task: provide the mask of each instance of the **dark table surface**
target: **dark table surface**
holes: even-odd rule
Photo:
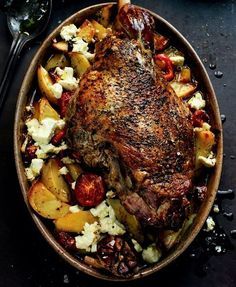
[[[1,192],[0,209],[0,287],[69,286],[90,286],[94,284],[111,285],[111,284],[93,279],[70,267],[50,248],[32,222],[22,198],[15,170],[13,151],[13,125],[17,96],[23,77],[32,58],[39,46],[41,40],[39,39],[24,49],[14,72],[12,83],[9,88],[8,97],[4,110],[0,115],[0,188]],[[150,9],[159,14],[172,23],[190,42],[199,54],[207,69],[215,89],[222,114],[226,115],[227,119],[224,125],[224,149],[225,153],[223,171],[220,187],[222,189],[235,188],[236,182],[236,142],[236,94],[235,90],[236,74],[236,2],[232,0],[225,1],[215,0],[133,0],[134,3]],[[232,250],[224,254],[214,255],[204,260],[204,272],[197,273],[196,260],[190,258],[188,251],[169,267],[155,275],[126,286],[141,286],[153,283],[158,286],[219,287],[236,287],[236,252]],[[57,26],[59,22],[75,12],[86,6],[104,1],[93,0],[87,1],[60,0],[54,1],[51,21],[45,35]],[[7,29],[5,16],[0,12],[0,75],[2,75],[4,66],[11,42],[11,36]],[[235,220],[229,221],[221,213],[215,218],[228,234],[235,228]],[[236,200],[223,200],[222,207],[228,212],[236,213]],[[214,76],[214,72],[219,70],[223,72],[223,76],[220,80]],[[216,64],[217,67],[215,71],[209,69],[209,64]],[[232,244],[235,245],[235,240],[231,239]]]

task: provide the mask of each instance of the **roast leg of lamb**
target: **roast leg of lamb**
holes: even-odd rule
[[[99,169],[103,173],[107,187],[115,190],[122,203],[129,213],[134,214],[143,225],[158,228],[177,228],[183,222],[189,202],[187,198],[192,187],[194,147],[193,140],[193,130],[189,109],[183,101],[179,99],[163,78],[160,70],[153,63],[151,54],[147,53],[136,39],[131,40],[120,35],[110,35],[96,45],[95,60],[91,68],[83,75],[78,89],[67,112],[67,120],[68,128],[67,139],[70,147],[83,161],[87,166]]]

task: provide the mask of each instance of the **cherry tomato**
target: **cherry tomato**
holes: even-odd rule
[[[174,78],[174,73],[173,66],[172,62],[169,57],[163,54],[158,54],[154,56],[155,63],[159,65],[161,69],[165,70],[165,74],[163,76],[168,82]]]
[[[64,129],[59,131],[52,137],[51,142],[53,145],[58,145],[62,140],[65,136],[66,132],[66,129]]]
[[[193,113],[192,118],[192,122],[194,127],[202,127],[202,126],[204,122],[208,122],[209,121],[209,117],[207,113],[203,110],[197,110]]]
[[[79,176],[79,177],[76,182],[75,191],[75,196],[77,201],[79,205],[86,207],[92,207],[96,206],[101,203],[104,198],[105,194],[105,191],[103,182],[102,177],[92,173],[86,173]]]
[[[68,92],[63,92],[61,97],[58,101],[58,102],[60,109],[60,113],[61,117],[65,117],[66,112],[68,107],[69,102],[73,94],[72,92],[66,91]]]

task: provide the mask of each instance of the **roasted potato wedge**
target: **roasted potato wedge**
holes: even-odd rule
[[[46,163],[45,163],[42,169],[41,178],[42,183],[47,187],[49,191],[50,191],[59,199],[63,202],[69,202],[70,200],[70,190],[63,176],[61,175],[59,171],[61,167],[59,165],[56,159],[51,159]]]
[[[182,226],[178,231],[168,230],[163,231],[161,235],[162,241],[164,244],[167,250],[168,250],[174,246],[176,244],[177,244],[182,236],[192,224],[194,219],[196,216],[196,214],[191,214],[187,220],[186,218]]]
[[[113,6],[114,5],[110,4],[104,7],[99,11],[98,20],[99,23],[106,28],[108,27],[111,22],[111,20],[113,12],[112,10]]]
[[[141,227],[140,223],[138,221],[135,216],[128,213],[121,203],[119,199],[109,199],[108,201],[114,210],[116,216],[118,220],[119,221],[125,225],[134,238],[135,239],[139,242],[143,242],[144,238]]]
[[[95,30],[95,36],[96,36],[98,40],[100,40],[104,39],[107,35],[108,33],[106,28],[102,25],[97,22],[98,21],[92,20],[91,22]]]
[[[50,103],[57,104],[57,99],[52,91],[50,87],[51,87],[53,83],[51,78],[49,74],[46,69],[45,69],[40,65],[38,68],[37,73],[38,83],[41,94],[46,97],[49,101]]]
[[[197,84],[193,83],[183,83],[176,81],[172,81],[170,84],[170,85],[175,92],[177,96],[181,98],[185,98],[193,94],[197,88]]]
[[[47,189],[45,185],[42,182],[38,181],[31,186],[28,195],[29,202],[31,206],[37,213],[46,218],[53,219],[57,219],[64,216],[65,215],[69,212],[69,205],[57,199],[55,195]]]
[[[195,165],[197,169],[200,165],[201,165],[198,159],[199,157],[200,156],[207,157],[210,153],[214,144],[215,144],[215,136],[211,131],[207,130],[197,130],[195,133],[195,140],[196,156],[196,160]]]
[[[77,36],[81,38],[88,43],[91,43],[93,40],[95,33],[95,29],[93,25],[90,21],[86,19],[80,27],[77,33]]]
[[[64,54],[56,54],[49,58],[49,59],[46,64],[45,69],[48,71],[57,67],[64,68],[67,66],[69,66],[69,62],[65,56]]]
[[[74,69],[75,69],[77,76],[81,77],[87,70],[90,66],[90,64],[87,58],[82,54],[78,52],[70,52],[69,55],[71,60],[71,64]]]
[[[82,210],[75,213],[69,213],[64,216],[59,218],[54,222],[57,230],[61,231],[70,232],[74,232],[78,233],[82,231],[84,227],[85,223],[91,224],[95,222],[96,220],[96,218],[88,211],[82,211]]]
[[[64,53],[68,52],[68,43],[64,41],[59,41],[61,42],[56,42],[52,44],[52,47],[57,50],[61,52],[65,52]]]
[[[78,164],[74,163],[70,163],[72,164],[66,164],[67,169],[68,169],[70,174],[74,181],[78,180],[77,179],[82,173],[83,172],[81,168]]]
[[[40,123],[43,119],[48,118],[52,118],[56,120],[59,120],[60,118],[59,114],[56,111],[50,104],[46,97],[42,97],[39,101],[34,104],[34,116]]]

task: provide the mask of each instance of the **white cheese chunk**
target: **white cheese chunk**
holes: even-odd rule
[[[209,216],[206,221],[207,229],[204,230],[208,232],[211,231],[215,228],[215,223],[212,217],[210,216]]]
[[[69,41],[73,39],[76,35],[78,29],[77,28],[74,24],[69,24],[71,25],[64,26],[61,30],[60,34],[61,38],[65,40],[65,41]]]
[[[44,161],[41,159],[32,159],[30,166],[30,167],[25,169],[25,173],[27,177],[27,179],[31,181],[35,179],[35,177],[39,175],[43,166]]]
[[[148,263],[154,263],[158,262],[161,256],[161,252],[157,249],[155,244],[152,244],[147,247],[147,248],[143,250],[142,255],[143,260],[147,262]]]
[[[58,83],[55,83],[49,87],[53,94],[54,94],[55,98],[60,99],[62,95],[63,90],[62,85]]]
[[[65,175],[69,173],[69,171],[65,166],[63,167],[59,170],[59,172],[61,175]]]
[[[199,162],[200,162],[206,167],[210,167],[208,168],[214,167],[216,163],[216,159],[213,152],[212,152],[207,156],[209,157],[199,156],[198,158]]]
[[[37,119],[32,119],[26,122],[26,125],[28,130],[28,134],[32,137],[34,141],[39,143],[40,144],[48,144],[50,141],[52,137],[57,126],[56,123],[57,121],[53,119],[49,118],[45,118],[39,123]]]
[[[107,205],[105,200],[101,202],[97,207],[90,209],[90,213],[91,212],[93,216],[98,217],[101,219],[102,219],[108,216],[109,214],[109,209],[108,205]]]
[[[78,249],[82,249],[88,251],[92,251],[91,249],[92,245],[96,244],[100,238],[99,231],[100,231],[100,227],[98,223],[96,222],[92,224],[85,223],[84,228],[83,232],[82,230],[82,235],[75,236],[76,246]],[[93,249],[94,252],[94,247]]]
[[[71,91],[75,90],[78,87],[78,83],[75,77],[73,76],[74,72],[73,68],[71,67],[65,67],[63,71],[61,68],[57,67],[55,70],[55,71],[60,78],[58,81],[59,84],[65,89]]]
[[[205,108],[206,104],[206,102],[203,98],[201,93],[200,92],[196,92],[193,96],[188,102],[188,104],[189,104],[191,108],[198,110]]]
[[[82,38],[78,37],[77,37],[73,39],[73,47],[72,51],[74,52],[78,52],[84,55],[88,60],[92,60],[94,57],[96,55],[89,52],[88,51],[88,43],[83,40]]]
[[[220,211],[218,204],[214,204],[213,209],[213,210],[215,213],[219,213]]]
[[[103,233],[108,233],[110,235],[123,235],[126,231],[124,225],[119,222],[115,219],[109,217],[105,217],[107,218],[100,219],[101,231]]]
[[[48,145],[50,141],[54,134],[55,129],[58,128],[62,129],[65,125],[65,122],[62,120],[57,120],[50,118],[45,118],[40,122],[36,119],[32,119],[26,122],[28,133],[38,145]]]
[[[71,183],[71,187],[74,191],[75,190],[76,182],[77,181],[75,181]]]

